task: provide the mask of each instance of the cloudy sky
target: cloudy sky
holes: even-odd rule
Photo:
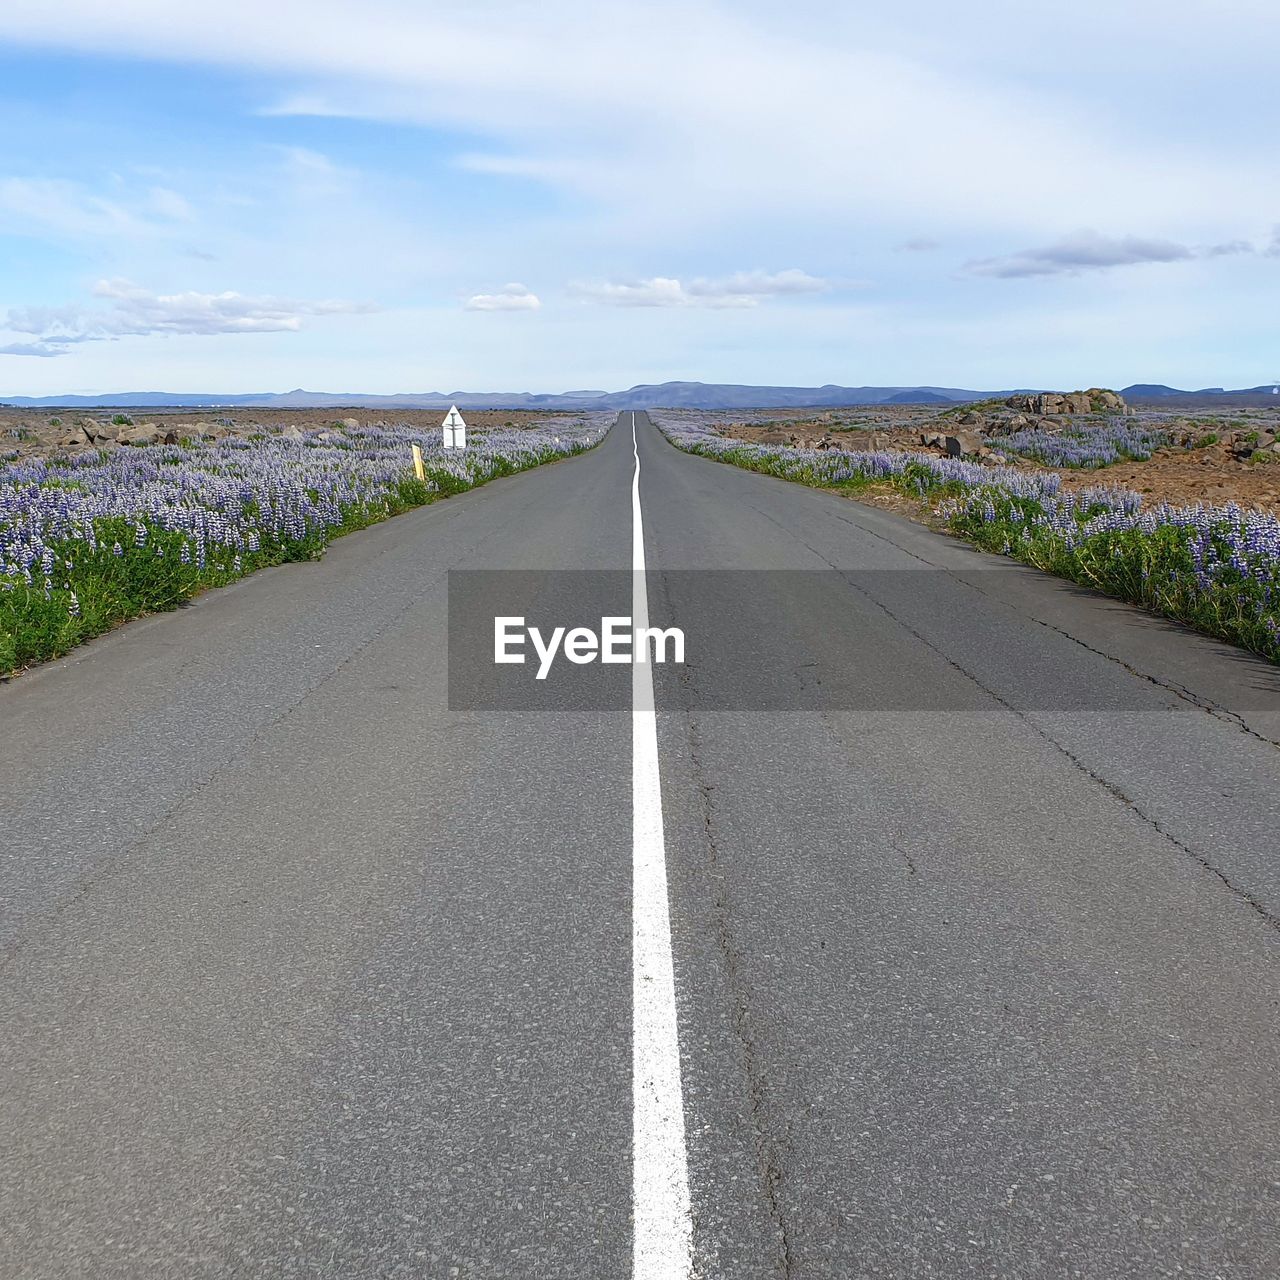
[[[0,16],[0,395],[155,388],[200,391],[611,388],[671,378],[748,382],[1070,386],[1156,380],[1183,386],[1256,384],[1280,376],[1280,96],[1275,89],[1280,10],[1273,0],[1078,0],[1068,7],[1013,0],[905,0],[873,5],[834,0],[769,1],[433,0],[185,0],[4,0]]]

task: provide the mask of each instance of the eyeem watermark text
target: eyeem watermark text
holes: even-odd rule
[[[547,635],[537,626],[528,626],[524,616],[494,616],[494,663],[499,664],[525,664],[526,644],[531,645],[539,665],[535,679],[544,680],[558,656],[562,655],[571,663],[582,665],[598,662],[605,664],[662,663],[683,664],[685,659],[685,637],[682,628],[633,627],[630,616],[604,616],[598,631],[585,626],[570,627],[556,626]]]

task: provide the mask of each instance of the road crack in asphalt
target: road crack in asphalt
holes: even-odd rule
[[[1280,749],[1280,740],[1273,739],[1256,730],[1239,714],[1179,683],[1162,679],[1086,641],[1069,631],[1023,610],[1008,601],[992,595],[967,576],[961,576],[964,570],[933,563],[893,539],[839,513],[834,513],[837,519],[856,528],[861,533],[885,543],[929,568],[944,572],[988,601],[1005,609],[1017,617],[1053,632],[1093,654],[1118,666],[1129,674],[1167,692],[1212,717],[1273,748]],[[821,551],[765,511],[752,504],[752,508],[793,537],[831,568],[845,576],[849,572],[836,565]],[[1055,581],[1070,582],[1029,566],[1012,566],[1039,577],[1047,577]],[[1098,599],[1116,603],[1115,597],[1100,595]],[[959,545],[973,550],[972,546],[960,539],[954,539]]]
[[[842,577],[846,584],[994,701],[1007,710],[1063,756],[1078,770],[1122,803],[1131,813],[1213,877],[1248,906],[1270,927],[1280,931],[1280,917],[1255,895],[1235,882],[1206,855],[1188,845],[1157,818],[1145,810],[1119,786],[1095,770],[1045,729],[860,585],[851,576],[852,572],[835,564],[821,551],[792,531],[787,532]],[[1178,693],[1179,686],[1168,685],[1099,650],[1092,650],[1141,678],[1184,698],[1200,709],[1272,746],[1280,745],[1256,733],[1235,714],[1199,698],[1188,690]],[[990,600],[988,595],[962,577],[956,579]],[[1068,633],[1061,632],[1065,638],[1093,649]],[[1037,619],[1029,619],[1054,631],[1060,629]],[[763,513],[782,529],[781,523]]]
[[[837,513],[837,518],[844,523],[853,525],[859,533],[882,542],[923,565],[935,570],[943,568],[878,532],[867,528]],[[751,508],[789,536],[803,545],[831,568],[837,568],[823,553],[767,511],[751,503],[747,503]]]
[[[713,785],[707,780],[703,761],[700,723],[694,715],[686,714],[688,748],[694,779],[699,795],[708,860],[715,886],[712,906],[716,945],[724,966],[731,999],[731,1025],[743,1056],[759,1179],[770,1219],[779,1239],[779,1274],[786,1280],[792,1275],[794,1261],[788,1220],[782,1206],[783,1160],[786,1145],[775,1135],[765,1076],[753,1032],[749,994],[731,924],[732,912],[720,858],[714,815]]]
[[[697,665],[687,662],[679,669],[680,711],[686,727],[686,740],[693,778],[698,794],[703,836],[712,883],[712,916],[715,945],[724,970],[730,999],[730,1025],[742,1057],[745,1072],[750,1125],[757,1164],[757,1173],[767,1213],[778,1242],[777,1270],[783,1280],[790,1280],[795,1266],[790,1229],[782,1204],[784,1142],[776,1136],[765,1077],[753,1029],[749,992],[732,926],[732,913],[715,821],[714,784],[709,781],[704,763],[701,724],[694,709],[699,697],[694,681]],[[675,616],[666,574],[650,572],[650,579],[659,581],[667,619]]]
[[[1271,747],[1280,749],[1280,741],[1270,738],[1251,727],[1240,714],[1215,702],[1176,682],[1168,681],[1136,667],[1130,663],[1091,644],[1061,627],[1015,609],[1020,616],[1061,636],[1090,652],[1119,666],[1129,674],[1168,692],[1218,720]],[[986,595],[980,588],[966,582],[981,594]]]
[[[1271,928],[1280,930],[1280,918],[1256,896],[1235,882],[1206,856],[1188,845],[1153,815],[1149,814],[1119,786],[1098,772],[1012,703],[953,658],[846,575],[848,585],[979,689],[1011,714],[1062,755],[1078,770],[1123,804],[1131,813],[1218,880],[1233,894],[1245,903]]]
[[[895,840],[889,839],[890,846],[904,861],[907,871],[909,877],[915,877],[917,873],[917,867],[909,851],[900,846]]]

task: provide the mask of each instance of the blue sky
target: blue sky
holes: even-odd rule
[[[1276,299],[1280,277],[1280,96],[1273,92],[1280,9],[1261,0],[1033,6],[1011,0],[909,0],[869,7],[801,0],[788,5],[477,0],[463,6],[392,0],[186,3],[163,0],[5,0],[0,22],[0,395],[151,389],[217,391],[613,388],[674,377],[740,382],[1070,386],[1152,380],[1185,386],[1254,384],[1280,377]]]

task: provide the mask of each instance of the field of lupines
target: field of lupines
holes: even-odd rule
[[[718,436],[707,422],[692,415],[652,415],[672,443],[689,452],[805,484],[855,491],[881,481],[918,497],[935,499],[937,511],[951,529],[979,546],[1150,609],[1280,662],[1280,518],[1234,506],[1156,507],[1144,511],[1140,495],[1126,490],[1101,487],[1073,493],[1063,492],[1058,474],[985,466],[918,452],[849,452],[754,444]]]
[[[1048,466],[1093,469],[1128,460],[1148,461],[1155,450],[1169,444],[1169,433],[1162,429],[1137,426],[1123,419],[1114,419],[1104,423],[1070,427],[1060,432],[1049,432],[1039,428],[1027,428],[993,438],[989,443],[999,452],[1032,458]]]
[[[267,565],[318,557],[333,537],[501,476],[584,451],[600,441],[612,418],[598,415],[550,421],[537,429],[473,433],[466,451],[444,450],[439,434],[403,428],[327,429],[292,438],[278,435],[223,439],[217,443],[124,448],[59,461],[36,459],[0,467],[0,674],[53,657],[127,619],[176,606],[206,588],[222,585]],[[427,480],[419,481],[412,470],[411,445],[423,448]]]

